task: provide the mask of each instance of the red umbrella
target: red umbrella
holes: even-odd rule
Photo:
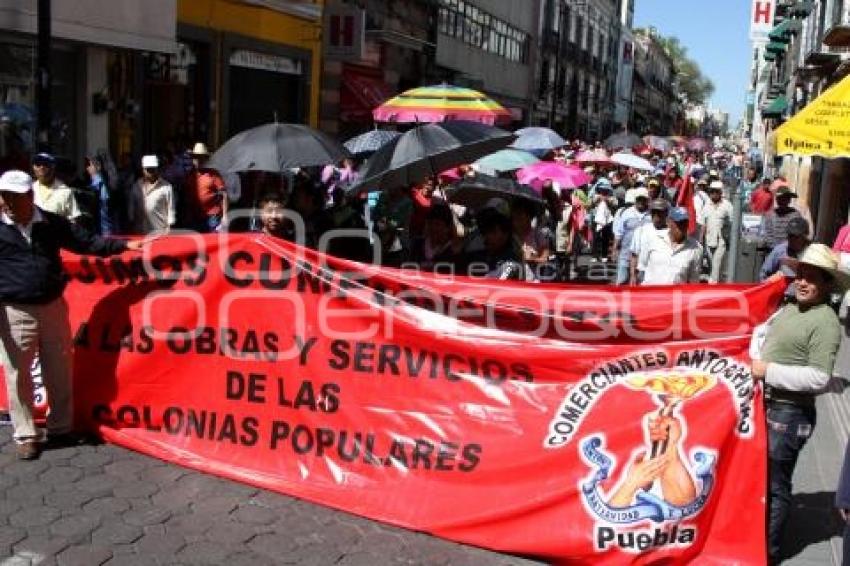
[[[593,179],[579,167],[566,165],[558,162],[548,162],[542,161],[518,170],[517,174],[517,178],[520,183],[529,185],[541,192],[544,183],[549,180],[559,183],[562,188],[574,188],[589,184]]]

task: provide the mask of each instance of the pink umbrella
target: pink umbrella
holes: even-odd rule
[[[705,139],[699,138],[691,138],[687,143],[687,149],[694,151],[704,151],[708,149],[709,143]]]
[[[520,169],[517,173],[517,178],[520,183],[529,185],[538,191],[542,191],[543,184],[548,180],[558,182],[562,188],[574,188],[588,184],[592,181],[591,177],[578,167],[566,165],[558,162],[548,162],[542,161]]]
[[[585,150],[580,152],[573,157],[573,161],[580,163],[587,164],[610,165],[612,162],[606,152],[597,150],[593,151],[589,151]]]

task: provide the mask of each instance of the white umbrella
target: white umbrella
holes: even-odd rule
[[[647,160],[631,153],[616,153],[611,157],[611,161],[617,164],[639,170],[648,171],[654,171],[655,167]]]

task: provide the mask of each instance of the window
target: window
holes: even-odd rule
[[[513,61],[525,63],[528,59],[530,38],[528,34],[514,27],[472,4],[463,0],[439,0],[438,28],[440,33],[456,38],[470,45]]]

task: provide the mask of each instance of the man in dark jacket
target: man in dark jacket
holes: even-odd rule
[[[60,258],[60,249],[66,249],[76,253],[106,256],[142,248],[142,241],[127,242],[103,239],[88,232],[64,218],[35,207],[31,176],[21,171],[9,171],[0,176],[0,198],[2,202],[0,213],[0,362],[4,369],[10,413],[19,458],[29,460],[39,457],[43,438],[33,421],[33,389],[31,369],[35,353],[39,353],[43,378],[50,407],[47,422],[48,436],[55,442],[67,441],[73,425],[71,377],[72,373],[71,336],[67,305],[62,295],[67,282]]]

